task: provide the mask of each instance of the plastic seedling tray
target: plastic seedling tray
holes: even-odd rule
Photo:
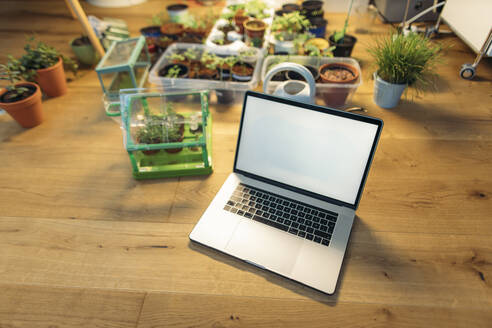
[[[254,88],[258,85],[263,57],[261,51],[256,48],[249,48],[247,49],[255,54],[245,58],[245,62],[249,63],[255,67],[250,81],[244,82],[240,82],[229,80],[220,80],[189,78],[173,78],[163,77],[158,75],[159,70],[173,62],[169,57],[174,53],[183,53],[190,49],[194,49],[198,51],[199,57],[206,51],[221,56],[237,55],[237,53],[224,52],[216,49],[211,49],[204,45],[198,44],[176,43],[168,47],[164,53],[153,67],[149,74],[149,82],[165,89],[169,88],[193,90],[214,90],[219,97],[224,92],[234,93],[234,101],[242,100],[243,93]]]
[[[211,143],[212,121],[208,107],[208,91],[184,92],[164,92],[163,90],[143,89],[122,90],[120,97],[122,116],[122,127],[125,147],[129,154],[133,175],[137,179],[147,179],[210,174],[212,172]],[[169,104],[176,108],[176,112],[172,117],[178,117],[176,126],[183,124],[182,140],[173,142],[145,143],[140,141],[137,136],[138,130],[146,127],[149,117],[161,118],[159,127],[163,126],[169,116]],[[198,104],[194,98],[200,98]]]
[[[297,63],[303,65],[309,65],[314,67],[317,69],[324,64],[331,63],[339,63],[348,64],[355,67],[359,73],[359,76],[355,83],[321,83],[319,78],[317,81],[316,86],[316,94],[317,102],[329,107],[342,108],[349,102],[357,89],[362,83],[361,70],[358,61],[352,58],[344,57],[338,57],[334,58],[326,57],[294,56],[267,56],[263,62],[261,77],[263,82],[268,71],[268,70],[272,68],[274,63],[287,62]],[[268,84],[268,93],[272,93],[278,85],[283,82],[271,81]]]

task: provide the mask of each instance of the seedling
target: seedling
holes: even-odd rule
[[[173,65],[168,71],[165,77],[170,78],[177,78],[179,75],[181,71],[181,68],[177,65]]]
[[[343,41],[343,40],[345,36],[346,30],[348,26],[348,23],[352,7],[353,3],[353,0],[351,0],[349,6],[348,14],[347,15],[344,25],[343,30],[338,32],[335,32],[333,36],[335,43],[338,43],[339,41]]]

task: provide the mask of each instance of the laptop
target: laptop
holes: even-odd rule
[[[328,294],[334,294],[355,215],[383,125],[382,121],[378,119],[249,91],[245,95],[233,170],[188,237],[191,241],[204,245]]]

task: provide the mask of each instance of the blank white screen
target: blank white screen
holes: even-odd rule
[[[280,103],[248,95],[244,116],[236,164],[237,169],[351,204],[355,204],[357,195],[378,127],[377,125]]]

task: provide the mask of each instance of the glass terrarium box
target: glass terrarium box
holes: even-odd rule
[[[142,88],[146,81],[150,66],[150,57],[145,43],[145,39],[143,36],[124,40],[113,42],[105,55],[97,65],[96,70],[104,95],[103,99],[107,116],[120,116],[119,99],[119,92],[121,89]]]
[[[120,95],[122,127],[125,148],[129,155],[134,177],[138,179],[158,178],[210,174],[212,170],[211,145],[211,125],[212,121],[208,106],[208,91],[178,91],[143,89],[135,89],[131,90],[122,90]]]

